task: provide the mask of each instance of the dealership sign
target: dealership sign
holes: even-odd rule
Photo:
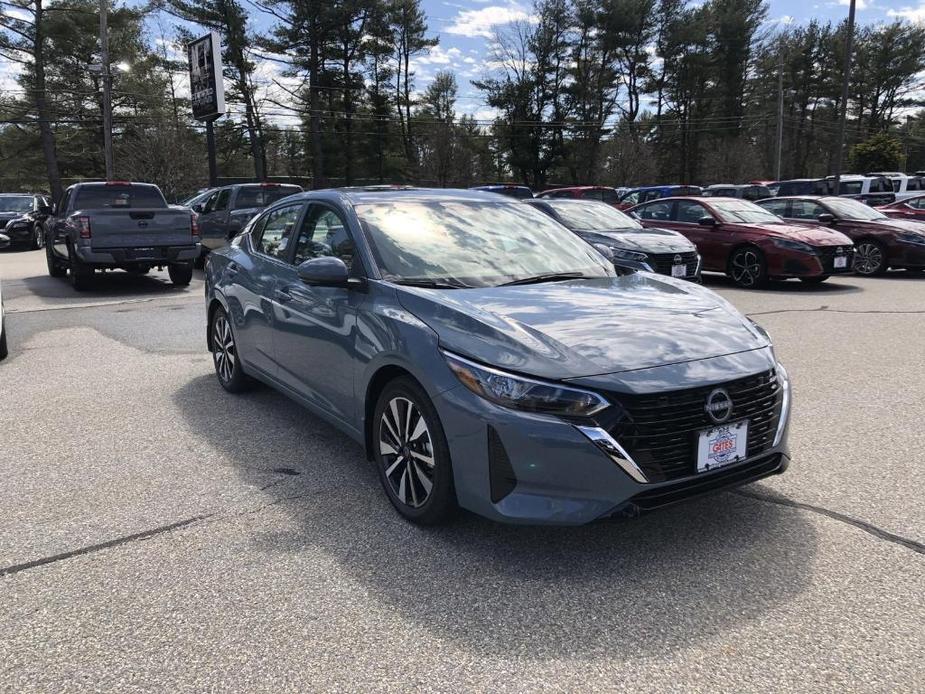
[[[193,117],[197,120],[213,120],[225,113],[225,108],[220,39],[216,31],[210,33],[188,44],[188,53]]]

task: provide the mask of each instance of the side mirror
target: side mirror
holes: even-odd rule
[[[836,220],[833,214],[827,213],[822,213],[817,216],[817,221],[823,224],[834,224]]]
[[[706,215],[697,220],[699,225],[709,227],[713,227],[717,225],[717,222],[712,216]]]
[[[5,234],[0,233],[0,249],[5,249],[11,245],[11,241],[10,237]]]
[[[204,205],[201,203],[195,203],[191,208],[195,213],[202,214],[204,211]]]
[[[297,269],[298,275],[302,282],[311,286],[344,287],[348,286],[349,271],[346,265],[341,259],[334,257],[321,257],[307,260],[300,264]]]
[[[600,243],[596,243],[592,246],[610,262],[614,262],[614,255],[610,247]]]

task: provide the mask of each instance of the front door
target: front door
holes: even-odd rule
[[[342,421],[352,424],[356,420],[354,384],[357,307],[366,295],[343,287],[320,287],[307,285],[298,278],[297,266],[312,258],[332,256],[342,259],[353,274],[361,275],[355,255],[355,245],[340,213],[331,206],[312,202],[303,218],[290,262],[279,278],[276,289],[280,306],[275,334],[275,348],[279,358],[279,378],[304,398]]]
[[[724,232],[717,219],[717,226],[705,226],[699,222],[703,217],[714,217],[703,204],[694,200],[686,199],[679,199],[675,205],[671,228],[683,234],[695,244],[703,260],[703,269],[713,271],[725,272],[728,238],[728,234]]]

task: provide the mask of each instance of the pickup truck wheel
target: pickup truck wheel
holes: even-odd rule
[[[192,263],[173,263],[168,266],[168,274],[173,284],[179,286],[188,286],[191,281],[193,273],[193,267]]]
[[[81,261],[73,252],[70,255],[70,266],[69,268],[71,283],[76,291],[84,291],[88,289],[92,286],[94,274],[94,268]]]
[[[249,389],[253,382],[244,372],[238,355],[236,343],[230,321],[224,309],[220,307],[214,311],[210,325],[211,347],[216,374],[220,383],[225,390],[232,393],[239,393]]]
[[[50,245],[46,245],[45,248],[47,267],[49,276],[57,278],[64,277],[67,273],[67,267],[54,256],[53,250]]]

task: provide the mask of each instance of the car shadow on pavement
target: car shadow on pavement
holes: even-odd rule
[[[87,291],[78,292],[73,288],[67,278],[53,278],[49,276],[39,276],[25,277],[21,281],[34,294],[43,298],[69,298],[82,297],[98,299],[103,298],[128,298],[161,295],[181,294],[190,291],[190,286],[176,286],[172,284],[166,272],[153,271],[146,275],[137,275],[122,271],[116,270],[96,273],[91,287]],[[194,271],[194,282],[197,277],[201,278],[201,273]]]
[[[822,283],[816,284],[805,283],[795,279],[770,281],[763,287],[759,289],[745,289],[738,287],[730,277],[720,274],[704,273],[702,276],[704,285],[713,289],[741,289],[748,292],[763,292],[767,291],[784,293],[805,294],[844,294],[865,291],[862,287],[852,284],[834,283],[830,280]],[[837,278],[841,280],[847,280],[858,279],[852,275],[844,275]]]
[[[786,604],[808,587],[818,543],[816,532],[803,513],[736,494],[719,494],[631,521],[603,522],[581,527],[519,527],[493,523],[466,513],[447,527],[421,528],[406,523],[391,508],[374,470],[358,445],[291,401],[265,387],[240,397],[225,394],[212,376],[194,379],[175,394],[174,400],[191,425],[224,454],[246,484],[261,488],[268,504],[284,504],[294,520],[275,532],[254,533],[253,543],[270,564],[320,548],[388,612],[396,613],[414,629],[425,629],[483,656],[513,656],[534,660],[570,657],[637,657],[693,647],[719,637]],[[286,591],[313,591],[308,578],[305,585],[286,585]]]

